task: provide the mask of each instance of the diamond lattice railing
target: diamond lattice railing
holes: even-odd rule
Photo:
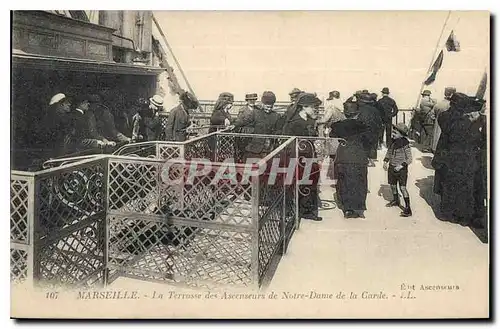
[[[104,253],[105,235],[104,215],[100,220],[96,220],[84,227],[76,230],[68,234],[44,243],[39,252],[40,278],[44,283],[56,283],[60,285],[91,285],[101,278],[105,269]]]
[[[108,172],[109,178],[108,182],[109,210],[123,212],[154,213],[158,206],[158,176],[159,164],[138,160],[138,161],[110,159]]]
[[[168,224],[145,220],[132,219],[121,216],[113,216],[110,220],[110,226],[113,232],[110,245],[110,264],[119,271],[138,277],[175,282],[180,282],[191,285],[198,285],[203,282],[209,282],[223,284],[242,284],[247,285],[251,283],[250,271],[251,259],[251,234],[247,233],[225,231],[175,224]]]
[[[11,281],[16,283],[25,281],[27,279],[28,267],[28,255],[27,251],[10,248],[10,265]]]
[[[29,187],[28,181],[18,180],[11,180],[10,187],[11,198],[10,207],[10,237],[11,241],[23,242],[27,243],[29,234],[28,214],[30,210],[28,205]]]
[[[174,145],[163,144],[159,144],[159,151],[158,158],[161,159],[166,159],[164,160],[179,158],[181,155],[181,150],[182,146]]]

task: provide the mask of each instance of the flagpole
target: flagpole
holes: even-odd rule
[[[428,72],[427,70],[427,75],[428,75],[433,65],[435,59],[438,52],[440,43],[446,26],[450,17],[452,11],[450,10],[443,25],[441,32],[436,44],[434,54],[429,65]],[[420,89],[416,103],[415,108],[417,108],[425,85],[425,80],[423,80]]]

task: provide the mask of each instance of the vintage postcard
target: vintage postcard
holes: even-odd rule
[[[319,319],[490,318],[489,178],[490,174],[490,12],[482,11],[168,11],[44,10],[12,12],[10,231],[11,318],[290,318]]]

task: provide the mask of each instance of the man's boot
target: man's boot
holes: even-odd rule
[[[412,212],[411,210],[409,197],[405,198],[404,198],[406,206],[402,212],[401,212],[400,216],[403,217],[408,217],[412,216]]]
[[[389,207],[400,206],[399,196],[398,194],[394,194],[393,196],[393,200],[385,205],[387,206],[385,207]]]

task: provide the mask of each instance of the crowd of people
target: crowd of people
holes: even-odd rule
[[[359,90],[342,102],[339,91],[331,91],[325,102],[323,116],[318,115],[322,102],[316,94],[295,88],[290,93],[290,103],[284,111],[275,111],[276,95],[271,91],[264,91],[259,99],[256,93],[246,94],[246,103],[235,118],[231,114],[235,96],[229,92],[221,93],[215,103],[210,120],[210,133],[222,127],[247,137],[236,139],[236,149],[241,151],[243,161],[248,158],[263,158],[275,148],[267,139],[251,135],[276,135],[343,138],[347,143],[327,150],[331,163],[329,175],[336,180],[337,199],[346,219],[364,217],[368,187],[368,167],[375,166],[378,151],[385,147],[384,167],[393,196],[387,207],[399,206],[403,217],[412,216],[409,194],[406,187],[412,157],[409,136],[435,153],[432,163],[435,170],[434,192],[441,196],[441,210],[450,220],[466,225],[478,225],[475,219],[484,215],[487,188],[486,167],[486,122],[484,114],[484,102],[458,92],[453,88],[446,88],[443,99],[438,102],[430,97],[430,90],[423,91],[419,108],[414,111],[411,128],[401,124],[393,125],[393,119],[398,113],[398,106],[386,86],[381,91],[381,97],[367,90]],[[107,101],[104,94],[93,94],[70,98],[60,92],[51,98],[42,136],[46,144],[55,146],[53,157],[67,155],[81,150],[114,146],[118,144],[149,140],[186,141],[188,128],[192,125],[191,112],[200,105],[194,95],[184,92],[179,95],[179,105],[170,110],[166,126],[154,122],[163,108],[163,98],[158,95],[136,101],[132,109],[124,110]],[[320,221],[318,179],[313,179],[313,183],[306,187],[310,193],[300,196],[300,217]],[[301,151],[305,157],[316,157],[314,145]],[[406,203],[401,206],[399,189]]]
[[[394,198],[386,206],[391,207],[400,206],[402,218],[413,216],[407,186],[409,166],[412,162],[412,155],[410,137],[414,138],[417,145],[424,145],[423,151],[431,151],[435,153],[432,163],[435,169],[434,192],[441,197],[440,212],[445,219],[465,225],[477,227],[483,224],[480,220],[485,214],[485,201],[487,197],[487,170],[485,102],[458,92],[452,87],[445,88],[443,100],[437,101],[432,99],[428,90],[423,91],[419,107],[414,111],[410,128],[403,123],[393,124],[393,119],[398,113],[399,109],[388,88],[381,89],[381,97],[366,90],[357,91],[343,102],[338,91],[331,91],[325,103],[323,116],[319,118],[319,108],[322,103],[315,93],[310,93],[294,88],[290,93],[290,104],[283,113],[277,113],[273,108],[276,98],[273,92],[265,91],[259,101],[256,93],[246,95],[247,104],[240,111],[237,117],[233,120],[230,113],[234,100],[232,93],[224,92],[219,96],[212,115],[211,124],[227,126],[237,133],[270,135],[277,134],[296,136],[320,136],[345,139],[347,143],[331,150],[330,154],[339,205],[346,218],[364,217],[368,187],[368,167],[375,166],[378,151],[385,147],[384,168],[387,172],[387,180]],[[301,217],[320,221],[317,197],[319,193],[317,186],[318,180],[313,178],[313,184],[307,187],[310,193],[299,200]],[[246,157],[262,157],[270,151],[261,139],[257,138],[239,146],[245,148]],[[313,157],[315,150],[306,150],[304,155]],[[400,191],[405,204],[400,201]]]
[[[38,139],[43,145],[51,147],[50,158],[65,157],[75,154],[82,154],[86,151],[94,152],[98,149],[114,148],[118,145],[126,143],[156,140],[185,140],[186,128],[189,124],[189,116],[188,111],[198,107],[198,102],[194,96],[186,92],[180,95],[181,103],[175,108],[171,110],[167,126],[162,126],[158,113],[164,111],[162,96],[156,95],[149,98],[137,98],[129,108],[124,106],[124,102],[112,101],[107,92],[88,94],[71,97],[59,92],[50,99],[48,110],[41,126],[42,130],[38,132]]]

